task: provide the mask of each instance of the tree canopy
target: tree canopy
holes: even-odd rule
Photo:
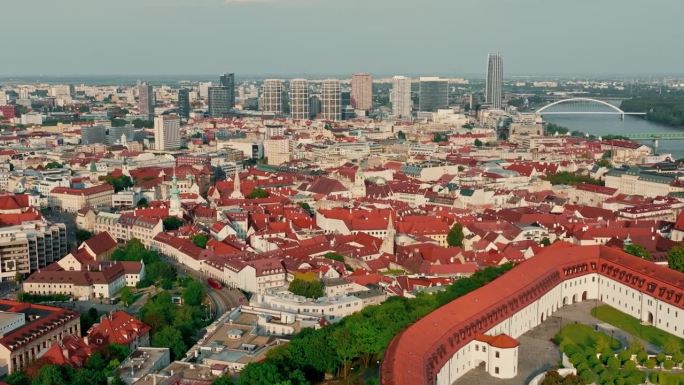
[[[676,246],[671,248],[668,254],[668,265],[671,269],[679,271],[684,273],[684,246]]]
[[[309,298],[313,298],[315,299],[324,296],[324,291],[322,282],[318,280],[306,280],[295,278],[289,285],[288,290],[294,294],[303,296]]]
[[[462,224],[458,223],[454,223],[452,227],[447,236],[447,242],[449,246],[462,247],[464,237]]]
[[[636,244],[629,244],[624,247],[624,251],[630,254],[641,258],[647,260],[652,260],[652,256],[651,255],[643,246]]]

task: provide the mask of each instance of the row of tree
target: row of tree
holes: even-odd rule
[[[257,363],[250,363],[243,369],[238,380],[238,385],[268,385],[277,384],[302,385],[316,383],[322,380],[326,373],[346,378],[355,365],[366,367],[372,362],[381,359],[389,343],[400,331],[437,308],[490,282],[509,270],[513,265],[507,264],[502,266],[487,268],[479,271],[470,277],[460,279],[441,292],[434,294],[418,294],[416,298],[392,297],[380,305],[367,307],[360,312],[344,318],[340,322],[318,329],[304,329],[287,344],[271,350],[264,361]],[[221,378],[221,384],[229,383],[227,378]]]
[[[671,126],[684,126],[684,94],[680,94],[673,95],[658,95],[638,97],[622,101],[621,105],[621,109],[627,112],[647,112],[646,119],[655,122]]]

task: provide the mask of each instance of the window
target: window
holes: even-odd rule
[[[495,357],[498,358],[500,357],[500,353],[498,352],[499,351],[495,352]]]
[[[499,367],[495,367],[495,374],[499,374]]]

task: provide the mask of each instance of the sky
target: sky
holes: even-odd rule
[[[0,9],[0,35],[3,41],[0,53],[0,76],[45,75],[203,75],[230,72],[247,75],[325,75],[354,73],[462,76],[484,74],[487,52],[499,52],[504,56],[504,75],[652,75],[684,73],[684,28],[681,23],[684,7],[683,0],[5,0]]]

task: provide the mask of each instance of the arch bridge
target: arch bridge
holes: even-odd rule
[[[575,98],[571,98],[559,100],[542,107],[536,111],[536,114],[541,115],[578,115],[582,114],[595,115],[617,115],[623,120],[625,115],[646,115],[646,113],[638,112],[625,112],[618,107],[608,102],[598,99],[582,97],[577,97]],[[554,111],[553,107],[564,104],[570,105],[577,108],[558,111]]]

